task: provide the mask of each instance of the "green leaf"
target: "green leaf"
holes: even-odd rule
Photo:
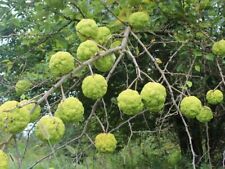
[[[195,65],[195,70],[198,72],[202,71],[201,70],[200,65]]]
[[[189,88],[193,87],[192,86],[192,82],[190,81],[186,81],[186,86]]]

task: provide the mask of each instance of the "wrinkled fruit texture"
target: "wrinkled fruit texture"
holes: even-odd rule
[[[159,112],[164,106],[165,101],[167,96],[165,87],[159,83],[153,82],[148,82],[143,88],[140,95],[141,95],[143,102],[147,109],[152,112]]]
[[[0,151],[0,169],[9,169],[9,159],[8,155],[1,150]]]
[[[96,23],[93,19],[82,19],[76,26],[76,30],[77,34],[82,42],[83,41],[84,41],[88,39],[95,39],[96,35],[98,31],[98,27]]]
[[[144,106],[142,102],[142,101],[141,97],[137,91],[129,89],[127,89],[125,90],[119,94],[118,99],[117,97],[118,105],[119,109],[125,114],[130,115],[134,115],[142,111]]]
[[[219,90],[209,90],[206,95],[207,102],[210,104],[215,105],[223,102],[223,93]]]
[[[102,72],[106,72],[110,70],[115,62],[116,57],[115,56],[114,54],[110,54],[110,55],[105,56],[101,58],[94,62],[94,65],[96,69]]]
[[[225,56],[225,39],[224,41],[223,39],[219,41],[214,43],[212,48],[212,52],[216,55],[221,56]]]
[[[95,100],[96,100],[101,98],[106,94],[108,85],[106,80],[103,76],[98,74],[96,74],[88,76],[83,80],[82,85],[82,91],[85,97]]]
[[[213,117],[213,115],[212,111],[209,107],[205,106],[203,106],[200,112],[196,117],[197,120],[203,123],[209,122]]]
[[[18,95],[19,96],[25,93],[26,92],[31,88],[32,84],[29,80],[19,80],[16,84],[15,88],[17,96]]]
[[[180,110],[183,115],[189,118],[195,118],[200,112],[202,108],[202,104],[200,100],[197,97],[193,96],[186,96],[188,97],[184,97],[180,104]]]
[[[29,110],[28,110],[25,108],[17,108],[17,107],[19,103],[16,101],[7,101],[0,106],[0,128],[7,133],[16,134],[24,130],[24,129],[30,121],[30,115]]]
[[[116,149],[117,141],[118,140],[116,140],[114,135],[110,133],[100,133],[102,134],[98,134],[95,138],[95,145],[96,149],[100,152],[106,152],[104,153],[108,152],[108,153],[112,152]]]
[[[83,105],[77,98],[73,97],[70,97],[66,99],[61,101],[61,102],[58,106],[58,107],[55,113],[55,116],[58,117],[63,120],[63,122],[67,123],[72,122],[78,122],[83,120],[84,109]]]
[[[70,53],[61,51],[59,52],[58,52],[51,56],[51,58],[49,62],[49,68],[51,72],[53,75],[54,76],[61,76],[68,73],[73,70],[74,66],[74,59],[72,55]]]
[[[99,49],[96,42],[91,40],[86,40],[86,41],[81,43],[77,49],[77,58],[82,61],[88,60],[89,59],[95,55],[99,50]]]
[[[133,13],[129,16],[128,21],[128,22],[131,26],[132,27],[136,29],[142,29],[148,26],[149,22],[149,17],[148,13],[142,12],[137,12]]]
[[[61,140],[65,132],[65,127],[63,122],[60,118],[48,115],[45,115],[39,120],[36,126],[35,131],[36,136],[41,140],[45,142],[49,142],[49,143],[53,144]]]
[[[106,43],[111,37],[111,30],[110,32],[109,28],[105,27],[100,27],[99,26],[97,35],[95,39],[97,43],[102,44]]]
[[[39,118],[41,114],[40,115],[41,111],[41,107],[38,105],[37,105],[34,103],[27,104],[27,102],[30,102],[27,100],[22,100],[19,104],[19,105],[24,107],[21,108],[24,109],[24,108],[28,110],[30,114],[30,122],[34,122]],[[30,112],[33,111],[32,113]],[[25,106],[23,106],[24,104]],[[35,106],[35,110],[34,108]]]

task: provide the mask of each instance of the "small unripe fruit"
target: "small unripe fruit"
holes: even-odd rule
[[[110,55],[105,56],[101,58],[94,62],[94,65],[96,69],[102,72],[106,72],[110,70],[115,62],[116,57],[115,56],[114,54],[110,54]]]
[[[24,130],[27,125],[30,121],[30,115],[29,110],[28,110],[25,108],[18,108],[18,104],[20,104],[16,101],[7,101],[0,106],[0,126],[1,130],[6,132],[8,133],[15,134],[19,133]]]
[[[136,29],[142,29],[146,27],[147,25],[148,27],[149,21],[149,17],[148,13],[142,12],[136,12],[134,13],[133,13],[129,16],[128,21],[131,26],[132,27]]]
[[[40,116],[41,111],[41,107],[40,106],[35,104],[36,103],[31,103],[27,104],[28,100],[24,100],[19,103],[19,105],[23,107],[20,109],[24,109],[24,108],[28,110],[30,114],[30,122],[35,122]],[[26,104],[25,106],[22,105]]]
[[[141,96],[144,104],[151,112],[159,112],[164,106],[164,105],[166,98],[166,90],[164,86],[159,83],[153,82],[148,82],[143,88],[141,92]]]
[[[219,41],[214,43],[212,48],[212,52],[216,55],[223,56],[225,56],[225,39],[224,41],[223,39]]]
[[[103,76],[98,74],[95,74],[93,75],[88,76],[83,80],[82,85],[82,91],[84,95],[85,96],[91,99],[96,100],[101,98],[106,94],[108,85],[106,80]]]
[[[98,42],[100,44],[104,44],[105,43],[110,39],[111,35],[111,30],[110,32],[109,28],[105,27],[99,27],[98,30],[97,37],[95,38],[96,42]]]
[[[81,43],[77,49],[77,58],[82,61],[88,60],[89,59],[95,55],[99,50],[99,49],[96,42],[91,40],[86,40],[86,41]]]
[[[35,129],[35,133],[37,137],[41,140],[45,142],[54,143],[55,143],[61,140],[65,132],[65,127],[63,122],[60,118],[48,115],[45,115],[38,121]]]
[[[26,92],[31,88],[32,84],[29,80],[19,80],[16,84],[15,88],[17,96],[18,95],[19,96],[25,93]]]
[[[114,152],[115,148],[116,150],[117,141],[118,140],[116,140],[114,135],[110,133],[100,133],[102,134],[98,134],[95,138],[95,146],[98,151],[101,152],[109,153]]]
[[[213,117],[213,115],[212,111],[209,107],[205,106],[203,106],[201,110],[197,116],[196,117],[197,120],[203,123],[209,122]]]
[[[74,122],[78,122],[83,120],[84,109],[83,105],[77,98],[73,97],[70,97],[66,99],[61,101],[59,104],[57,109],[55,113],[55,116],[58,117],[63,120],[63,122],[67,123]]]
[[[200,112],[202,108],[202,104],[200,100],[197,97],[193,96],[187,96],[185,97],[184,97],[180,104],[180,110],[183,115],[189,118],[195,118]]]
[[[9,159],[8,155],[1,150],[0,151],[0,169],[8,169],[9,167]]]
[[[125,89],[127,90],[122,91],[119,95],[117,99],[118,103],[118,106],[121,111],[125,114],[130,115],[134,115],[142,111],[144,106],[142,102],[142,101],[141,97],[137,91],[129,89]]]
[[[49,68],[51,72],[54,76],[61,76],[66,74],[72,71],[74,67],[74,60],[73,56],[69,53],[68,52],[64,52],[60,51],[61,52],[58,52],[51,56],[51,58],[49,62]]]
[[[98,27],[96,23],[93,19],[82,19],[76,26],[77,35],[78,35],[81,41],[84,41],[88,39],[95,39],[98,29]]]
[[[206,98],[209,104],[215,105],[223,102],[223,93],[219,90],[209,90],[206,95]]]

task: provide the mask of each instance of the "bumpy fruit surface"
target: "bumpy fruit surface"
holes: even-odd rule
[[[73,97],[70,97],[66,99],[61,101],[61,103],[59,104],[57,109],[55,113],[55,116],[58,117],[63,120],[63,122],[67,123],[72,122],[78,122],[82,120],[83,120],[84,109],[83,105],[77,98]]]
[[[136,29],[142,29],[146,27],[148,25],[149,21],[149,15],[147,13],[143,12],[136,12],[134,13],[133,13],[129,16],[128,21],[131,26]]]
[[[111,30],[110,32],[109,28],[105,27],[99,27],[98,30],[97,37],[95,38],[96,42],[98,42],[100,44],[104,44],[105,43],[110,39],[111,35]]]
[[[209,104],[215,105],[221,103],[223,100],[223,93],[219,90],[209,90],[206,95],[206,98]]]
[[[58,52],[51,56],[51,58],[49,62],[49,66],[51,73],[55,76],[61,76],[68,73],[73,70],[74,66],[74,59],[72,55],[70,53],[61,51],[59,52]]]
[[[117,141],[118,140],[116,140],[114,135],[110,133],[100,133],[102,134],[98,134],[95,138],[95,145],[96,149],[100,152],[109,152],[109,153],[114,151],[116,149]]]
[[[20,102],[19,105],[23,107],[20,109],[24,109],[24,108],[28,110],[30,114],[30,122],[35,122],[40,116],[41,111],[41,107],[40,106],[35,104],[36,103],[31,103],[27,104],[27,102],[29,102],[28,100],[24,100]],[[32,113],[30,112],[33,111]],[[26,106],[23,106],[24,105]]]
[[[209,122],[213,117],[213,115],[212,111],[209,107],[205,106],[203,106],[200,112],[196,117],[197,120],[203,123]]]
[[[214,43],[212,48],[212,52],[216,55],[223,56],[225,56],[225,39],[224,41],[223,39],[219,41]]]
[[[101,58],[94,62],[94,65],[96,69],[102,72],[106,72],[110,70],[115,62],[116,57],[115,56],[114,54],[110,54],[110,55],[105,56]]]
[[[101,98],[106,94],[108,85],[106,80],[103,76],[98,74],[95,74],[93,75],[88,76],[83,80],[82,85],[82,91],[84,95],[85,96],[91,99],[96,100]]]
[[[16,101],[7,101],[0,106],[0,128],[4,131],[12,134],[16,134],[24,130],[24,129],[30,121],[30,115],[29,111],[25,108],[19,108],[17,107],[19,103]]]
[[[15,88],[17,96],[18,95],[19,96],[25,93],[26,92],[31,88],[32,84],[29,80],[19,80],[16,84]]]
[[[179,150],[175,150],[171,152],[170,153],[167,158],[168,163],[172,166],[176,166],[181,159],[182,158],[181,151]]]
[[[95,55],[99,50],[99,49],[96,42],[91,40],[87,40],[87,41],[81,43],[77,49],[77,58],[82,61],[88,60],[89,59]]]
[[[141,96],[144,104],[151,112],[159,112],[164,106],[165,101],[167,96],[165,87],[159,83],[153,82],[148,82],[143,88],[141,92]]]
[[[119,95],[117,99],[118,103],[118,106],[120,110],[124,113],[128,115],[134,115],[142,111],[144,106],[142,102],[142,101],[141,97],[137,91],[129,89],[125,89],[127,90],[122,91]]]
[[[200,100],[197,97],[193,96],[186,96],[188,97],[184,97],[180,104],[180,110],[183,115],[189,118],[195,118],[200,112],[202,108],[202,104]]]
[[[37,137],[41,140],[45,142],[55,143],[59,141],[63,136],[65,132],[65,127],[63,122],[60,118],[48,115],[45,115],[39,120],[36,126],[35,133]]]
[[[9,167],[9,159],[8,155],[1,150],[0,151],[0,169],[8,169]]]
[[[88,39],[95,39],[96,36],[98,31],[98,27],[96,23],[93,19],[82,19],[76,26],[77,35],[78,35],[81,41],[84,41]]]

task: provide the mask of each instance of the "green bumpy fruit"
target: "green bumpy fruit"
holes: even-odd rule
[[[74,59],[72,55],[70,53],[61,51],[59,52],[58,52],[51,56],[51,58],[49,62],[49,66],[50,70],[54,77],[55,76],[61,76],[66,74],[73,70],[74,66]]]
[[[58,117],[63,120],[63,122],[67,123],[72,122],[78,122],[83,120],[84,109],[83,105],[77,98],[73,97],[70,97],[66,99],[61,101],[61,103],[59,103],[58,107],[55,113],[55,116]]]
[[[97,43],[102,44],[106,43],[111,37],[111,32],[109,28],[105,27],[100,27],[99,26],[97,35],[95,39]]]
[[[185,97],[184,97],[180,104],[180,110],[183,115],[189,118],[195,118],[200,112],[202,108],[202,104],[200,100],[197,97],[193,96],[187,96]]]
[[[9,167],[9,159],[8,155],[1,150],[0,151],[0,169],[8,169]]]
[[[17,96],[18,95],[19,96],[25,93],[26,92],[31,88],[32,84],[29,80],[19,80],[16,84],[15,88]]]
[[[19,133],[24,130],[27,125],[30,121],[30,115],[29,110],[28,110],[25,108],[19,108],[17,107],[19,103],[16,101],[7,101],[0,106],[0,128],[4,131],[8,133],[15,134]]]
[[[182,154],[181,156],[181,151],[179,150],[172,150],[174,151],[170,152],[167,158],[168,163],[172,166],[176,166],[179,162],[180,160],[181,162]]]
[[[219,90],[209,90],[206,95],[206,98],[209,104],[215,105],[223,102],[223,93]]]
[[[134,13],[133,13],[129,16],[128,21],[128,22],[133,28],[138,29],[142,29],[146,27],[147,25],[148,27],[149,19],[149,15],[147,13],[143,12],[136,12]]]
[[[144,104],[148,109],[149,111],[153,112],[157,112],[161,111],[164,106],[165,101],[167,96],[165,87],[159,83],[154,82],[150,82],[146,84],[145,85],[142,90],[140,95],[141,95]]]
[[[48,115],[45,115],[38,121],[35,129],[35,133],[37,137],[41,140],[45,142],[54,143],[55,143],[62,139],[63,136],[65,132],[65,127],[63,122],[60,118]]]
[[[98,74],[95,74],[93,75],[88,76],[83,80],[82,85],[82,91],[84,95],[85,96],[91,99],[96,100],[101,98],[106,94],[108,85],[106,80],[103,76]]]
[[[213,117],[213,115],[212,111],[209,107],[205,106],[203,106],[200,112],[196,117],[197,120],[203,123],[209,122]]]
[[[93,19],[82,19],[76,26],[77,35],[78,35],[81,41],[84,41],[88,39],[95,39],[96,35],[98,31],[98,27],[96,23]]]
[[[115,55],[114,54],[110,54],[110,55],[105,56],[101,58],[94,62],[94,65],[96,69],[102,72],[106,72],[110,70],[114,64],[116,59]]]
[[[30,122],[34,122],[40,117],[41,113],[41,107],[38,105],[37,105],[34,103],[27,104],[28,100],[23,100],[18,104],[23,107],[20,109],[24,109],[24,108],[28,110],[30,114]],[[25,106],[22,105],[26,104]],[[32,113],[30,112],[33,111]]]
[[[141,97],[137,91],[129,89],[127,89],[125,90],[119,94],[118,99],[117,97],[118,105],[119,109],[125,114],[130,115],[134,115],[142,111],[144,107]]]
[[[107,153],[107,152],[109,153],[114,152],[115,148],[116,150],[117,141],[118,140],[116,140],[114,135],[110,133],[102,133],[98,134],[95,138],[95,146],[98,151],[101,152]]]
[[[223,56],[225,56],[225,39],[224,41],[223,39],[219,41],[214,43],[212,48],[212,52],[216,55]]]
[[[81,43],[77,49],[77,58],[82,61],[88,60],[89,59],[95,55],[99,50],[99,49],[96,42],[91,40],[86,40],[86,41]]]

